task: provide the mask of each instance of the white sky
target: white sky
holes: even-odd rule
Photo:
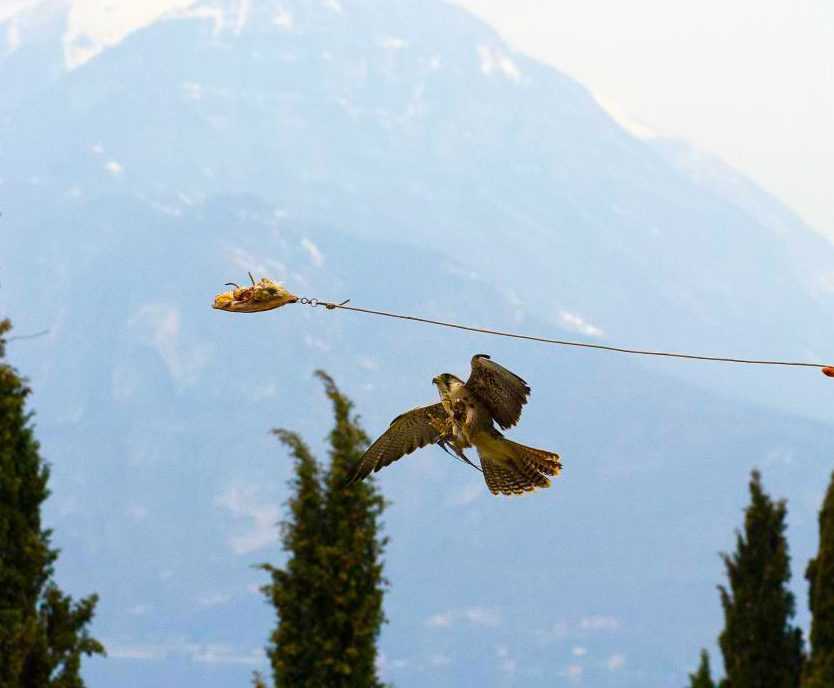
[[[783,200],[814,227],[834,240],[834,0],[532,0],[455,0],[493,25],[516,49],[547,62],[577,79],[623,112],[662,135],[681,137],[719,156]]]

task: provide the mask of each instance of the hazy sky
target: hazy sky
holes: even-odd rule
[[[718,155],[782,199],[814,227],[834,240],[834,0],[702,0],[695,2],[660,0],[584,0],[457,0],[491,23],[514,47],[567,72],[635,120],[663,135],[680,137]]]

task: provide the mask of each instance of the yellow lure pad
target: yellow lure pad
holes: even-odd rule
[[[215,297],[212,308],[229,312],[246,313],[261,312],[275,309],[290,303],[298,302],[298,297],[292,294],[281,285],[267,278],[263,278],[250,287],[236,288],[220,294]]]

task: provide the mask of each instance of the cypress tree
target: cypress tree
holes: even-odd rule
[[[383,575],[382,554],[387,540],[378,536],[380,518],[386,504],[372,481],[360,481],[345,489],[345,484],[368,445],[368,438],[352,413],[353,404],[336,386],[333,380],[321,370],[316,374],[324,382],[326,393],[332,404],[335,423],[329,437],[330,466],[326,480],[325,513],[325,526],[328,536],[323,552],[330,585],[331,612],[328,616],[326,663],[340,680],[331,684],[354,688],[374,688],[383,686],[377,677],[376,658],[376,643],[384,618],[382,604],[385,582]]]
[[[759,472],[753,471],[750,486],[751,501],[745,512],[744,533],[737,532],[735,553],[722,555],[729,582],[729,589],[719,586],[725,622],[719,641],[724,659],[726,678],[721,688],[796,688],[799,684],[803,661],[801,629],[790,625],[795,612],[794,596],[786,587],[790,577],[788,547],[785,535],[786,506],[784,500],[774,503],[763,489]]]
[[[48,496],[49,469],[41,457],[31,424],[31,413],[26,412],[26,400],[31,391],[26,382],[5,360],[5,335],[11,328],[10,322],[5,320],[0,323],[0,688],[81,688],[84,684],[80,676],[81,655],[104,654],[103,646],[89,635],[87,628],[93,616],[97,598],[94,594],[76,603],[59,589],[52,579],[58,551],[50,547],[50,531],[41,527],[41,506]]]
[[[384,619],[382,604],[385,584],[381,559],[386,541],[379,533],[384,501],[370,480],[344,487],[350,471],[367,447],[368,439],[352,412],[352,402],[340,392],[330,377],[318,370],[333,408],[334,426],[328,437],[330,464],[325,476],[299,435],[285,430],[274,431],[280,440],[289,447],[295,459],[295,476],[291,484],[292,496],[289,502],[290,519],[282,523],[282,543],[290,558],[283,568],[262,565],[271,575],[271,583],[263,589],[276,610],[279,619],[268,650],[276,686],[326,686],[336,688],[381,688],[376,667],[376,642]]]
[[[271,574],[272,582],[263,589],[276,610],[279,621],[271,636],[268,652],[276,686],[322,685],[325,677],[319,660],[323,656],[324,638],[320,619],[327,600],[323,593],[326,576],[321,559],[321,549],[325,534],[323,520],[323,501],[320,484],[319,467],[303,440],[297,434],[281,429],[272,431],[290,450],[295,460],[295,474],[291,484],[292,496],[289,501],[290,519],[281,523],[281,538],[284,550],[290,555],[284,568],[277,568],[267,564],[261,566]]]
[[[817,556],[809,562],[806,572],[806,578],[809,583],[809,604],[812,615],[810,634],[811,651],[803,684],[803,688],[829,688],[834,685],[834,474],[832,478],[819,517],[820,541]]]
[[[690,681],[689,688],[716,688],[711,676],[711,672],[709,656],[707,650],[701,650],[700,663],[697,672],[689,675]]]

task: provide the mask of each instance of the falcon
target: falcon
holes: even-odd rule
[[[562,467],[557,453],[525,446],[507,439],[495,426],[505,430],[517,424],[531,390],[523,379],[490,359],[489,355],[477,354],[472,358],[470,376],[466,382],[450,373],[444,373],[432,379],[440,396],[440,402],[408,411],[396,417],[385,432],[365,452],[348,484],[359,481],[408,454],[429,444],[436,444],[466,460],[463,450],[474,446],[477,451],[486,484],[493,494],[517,495],[551,485],[548,476],[558,475]]]

